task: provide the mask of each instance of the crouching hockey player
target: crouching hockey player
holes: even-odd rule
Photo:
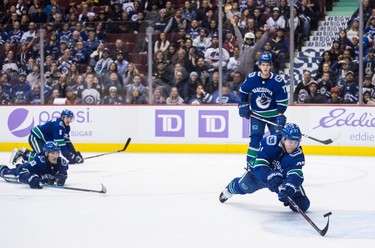
[[[278,194],[278,199],[295,212],[297,211],[294,207],[290,205],[286,197],[287,196],[291,197],[296,203],[302,211],[306,211],[310,207],[310,202],[304,191],[302,184],[304,179],[303,175],[302,168],[305,163],[305,159],[300,143],[302,135],[299,127],[295,124],[287,123],[282,130],[281,134],[270,135],[262,139],[260,145],[254,164],[249,166],[245,174],[240,178],[233,179],[220,195],[219,200],[223,203],[233,196],[233,194],[251,194],[260,189],[267,188],[271,191]]]
[[[85,162],[80,152],[76,151],[70,139],[70,124],[74,116],[72,111],[66,109],[61,112],[61,117],[55,120],[52,120],[42,125],[38,125],[32,129],[28,139],[28,144],[32,147],[33,151],[28,150],[23,148],[19,151],[16,147],[13,151],[10,161],[13,165],[20,163],[21,162],[17,160],[27,161],[31,161],[37,152],[41,152],[44,145],[47,141],[52,141],[56,142],[59,146],[61,150],[62,155],[69,161],[69,164],[79,164]]]
[[[19,165],[15,168],[10,169],[7,165],[0,165],[0,177],[5,179],[5,181],[13,183],[21,183],[28,184],[31,188],[42,189],[44,184],[63,186],[67,178],[68,163],[65,159],[60,156],[60,148],[55,142],[49,141],[45,143],[43,148],[43,152],[37,153],[32,161]]]

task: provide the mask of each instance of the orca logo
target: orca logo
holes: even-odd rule
[[[14,136],[19,137],[25,137],[29,135],[30,131],[34,126],[34,120],[27,109],[19,108],[10,113],[8,120],[8,128],[9,130]]]

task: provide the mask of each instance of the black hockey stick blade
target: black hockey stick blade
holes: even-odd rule
[[[87,192],[100,193],[105,194],[107,191],[106,187],[102,184],[100,185],[102,186],[101,190],[95,190],[91,189],[79,188],[64,186],[49,185],[45,185],[46,187],[53,188],[62,189],[71,190]]]
[[[329,217],[332,213],[330,212],[325,214],[324,217],[328,217],[328,220],[326,225],[324,229],[319,229],[312,220],[308,217],[306,213],[302,211],[296,203],[288,196],[286,196],[289,203],[299,212],[312,227],[322,236],[325,236],[326,232],[327,233],[329,226]]]
[[[98,157],[111,154],[125,151],[130,143],[131,142],[131,138],[129,137],[124,146],[121,150],[116,151],[112,152],[104,153],[92,156],[84,158],[84,160]]]
[[[317,142],[327,145],[332,143],[333,141],[332,139],[322,140],[320,140],[318,139],[305,134],[301,134],[304,136]]]

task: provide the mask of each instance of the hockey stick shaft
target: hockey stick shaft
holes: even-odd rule
[[[111,154],[125,151],[126,150],[128,146],[131,141],[131,137],[130,139],[129,137],[123,148],[120,150],[112,152],[104,153],[88,157],[84,158],[84,160],[95,158]]]
[[[97,190],[81,188],[72,187],[64,186],[48,185],[43,185],[46,187],[51,188],[62,189],[69,190],[80,191],[87,192],[100,193],[105,194],[107,192],[106,187],[102,184],[101,183],[102,188],[101,190]]]
[[[333,142],[331,139],[324,140],[320,140],[318,139],[305,134],[302,134],[302,136],[304,136],[317,142],[327,145]],[[275,126],[277,126],[278,128],[279,125],[275,123],[260,117],[252,114],[250,114],[250,117],[254,118],[269,124]]]
[[[308,217],[306,213],[302,211],[299,207],[291,198],[292,197],[286,196],[289,203],[299,212],[312,227],[322,236],[323,236],[327,233],[329,225],[329,215],[333,214],[330,212],[324,215],[324,217],[328,217],[328,220],[326,225],[324,229],[319,229],[313,221]]]

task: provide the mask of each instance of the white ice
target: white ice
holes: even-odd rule
[[[77,247],[102,248],[106,247],[147,248],[152,247],[169,248],[288,247],[338,247],[343,248],[366,247],[375,247],[375,157],[348,157],[306,156],[307,163],[304,169],[305,179],[304,187],[311,201],[311,206],[307,214],[319,228],[323,228],[328,220],[322,216],[328,212],[332,212],[329,229],[325,237],[321,237],[298,213],[293,213],[279,202],[276,196],[267,190],[258,191],[251,195],[235,196],[223,204],[218,201],[218,195],[231,179],[243,175],[245,155],[191,154],[168,154],[126,153],[113,154],[87,160],[84,165],[71,165],[67,186],[94,189],[100,189],[100,182],[107,186],[107,194],[91,193],[49,188],[34,190],[25,185],[13,184],[0,180],[0,248],[31,248],[36,247],[73,248]],[[10,153],[0,153],[0,163],[8,163]]]

